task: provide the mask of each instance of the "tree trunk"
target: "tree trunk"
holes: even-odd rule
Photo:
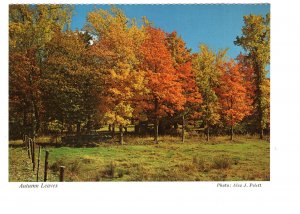
[[[233,140],[234,130],[233,131],[233,126],[231,126],[231,136],[230,140]]]
[[[34,113],[33,134],[33,138],[39,130],[40,128],[40,122],[39,113],[36,101],[34,99],[33,102]]]
[[[81,129],[80,131],[81,126],[80,128],[81,124],[80,122],[77,122],[76,126],[77,125],[76,131],[78,136],[80,135]]]
[[[124,126],[124,130],[126,134],[128,131],[127,126]]]
[[[157,145],[158,141],[158,126],[159,122],[158,117],[158,100],[159,99],[155,98],[155,114],[154,129],[154,143],[156,143]]]
[[[210,135],[209,130],[209,126],[207,124],[207,128],[206,132],[207,130],[206,137],[206,141],[209,141]]]
[[[158,141],[158,118],[156,115],[154,125],[154,143],[156,143],[157,145]]]
[[[23,134],[28,134],[27,131],[27,114],[26,110],[24,110],[23,115]]]
[[[120,136],[119,142],[122,146],[123,144],[123,125],[120,125],[119,128],[120,135],[119,138]]]
[[[89,117],[86,127],[87,128],[87,132],[89,135],[92,129],[92,123],[93,123],[91,119],[91,117]]]
[[[61,124],[61,137],[63,135],[64,125],[64,121],[62,119]]]
[[[184,143],[184,142],[185,138],[184,140],[185,130],[185,119],[183,114],[182,116],[182,137],[181,135],[182,139],[182,143]]]
[[[68,129],[67,127],[68,133],[69,134],[73,133],[72,132],[72,125],[70,124],[68,124]]]
[[[135,134],[139,134],[140,132],[140,123],[134,126],[134,130]]]
[[[174,127],[175,130],[179,129],[178,128],[178,124],[179,123],[175,122]]]
[[[115,124],[112,124],[112,136],[114,139],[115,133]]]
[[[163,118],[159,121],[158,125],[159,129],[158,128],[158,133],[162,135],[165,135],[166,133],[167,126],[165,118]]]
[[[110,123],[108,127],[109,131],[110,133],[111,131],[111,125]]]
[[[263,139],[264,137],[263,127],[262,129],[261,127],[260,134],[260,139]]]

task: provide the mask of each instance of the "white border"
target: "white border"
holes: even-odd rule
[[[271,148],[271,182],[262,182],[263,187],[251,189],[237,188],[216,188],[216,182],[154,182],[90,183],[69,183],[59,184],[59,188],[55,189],[20,190],[17,183],[8,183],[8,147],[7,143],[8,135],[8,114],[8,3],[17,3],[12,1],[1,2],[1,33],[1,81],[0,90],[2,102],[1,106],[0,177],[0,213],[7,213],[59,213],[63,212],[74,213],[188,213],[200,213],[204,212],[215,213],[271,213],[277,211],[281,213],[300,213],[299,203],[300,177],[299,156],[300,109],[299,100],[300,71],[298,66],[300,45],[299,18],[299,8],[296,1],[284,0],[286,1],[251,1],[251,3],[271,3]],[[70,1],[18,1],[18,3],[70,3]],[[101,3],[131,3],[150,3],[146,0],[138,1],[102,1]],[[249,1],[218,0],[213,3],[249,3]],[[72,4],[79,3],[100,3],[99,1],[76,1]],[[184,3],[209,3],[207,1],[193,1],[185,0]],[[164,3],[183,3],[183,1],[164,1]],[[151,0],[151,3],[162,3],[157,0]]]

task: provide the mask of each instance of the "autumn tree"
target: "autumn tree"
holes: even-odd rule
[[[263,110],[264,108],[263,114],[263,118],[265,118],[265,128],[268,128],[270,131],[270,79],[268,78],[266,78],[263,83],[262,85],[263,87],[263,95],[262,97],[264,98],[262,102],[263,104]]]
[[[97,113],[97,108],[99,104],[98,94],[101,90],[99,83],[99,75],[91,69],[87,56],[88,47],[80,32],[67,31],[63,32],[57,31],[51,40],[47,45],[47,57],[45,61],[45,70],[43,76],[43,102],[46,109],[46,117],[48,121],[58,120],[61,124],[62,131],[65,123],[69,127],[76,123],[77,129],[77,134],[80,134],[82,124],[86,125],[87,129],[91,128],[90,126],[92,119]]]
[[[191,49],[187,48],[185,43],[181,37],[175,31],[167,35],[166,39],[169,52],[170,51],[173,61],[173,65],[175,69],[178,80],[181,83],[183,91],[183,94],[186,100],[183,110],[178,113],[181,117],[182,130],[181,137],[183,143],[184,141],[184,134],[186,119],[200,104],[202,102],[202,98],[200,93],[196,84],[196,78],[194,73],[192,70],[192,58]]]
[[[33,133],[37,129],[36,125],[40,125],[36,122],[38,115],[38,109],[41,109],[39,105],[40,95],[39,81],[40,71],[39,67],[37,65],[34,54],[33,52],[27,52],[26,55],[18,52],[14,52],[9,54],[9,109],[10,135],[19,137],[26,132],[26,134]]]
[[[243,79],[243,84],[246,89],[247,93],[247,97],[251,104],[251,113],[243,119],[242,123],[239,125],[243,126],[247,126],[246,127],[245,131],[253,133],[257,133],[257,114],[255,114],[255,102],[254,102],[256,94],[255,75],[254,69],[251,60],[248,56],[241,53],[240,53],[236,59],[237,63],[238,63],[240,72],[242,73]]]
[[[104,114],[104,121],[109,124],[115,125],[119,125],[120,131],[120,143],[123,144],[123,127],[129,124],[133,115],[134,107],[133,109],[134,102],[143,90],[143,80],[144,73],[139,69],[140,65],[140,62],[138,58],[139,49],[144,36],[142,31],[137,26],[136,20],[129,20],[121,10],[113,6],[110,11],[101,9],[93,11],[88,14],[88,24],[86,28],[99,39],[93,45],[90,52],[95,68],[101,75],[101,79],[104,89],[100,99],[103,105],[99,108]]]
[[[148,91],[147,96],[145,96],[146,104],[148,104],[144,107],[150,111],[150,117],[152,117],[154,122],[154,139],[155,143],[158,143],[158,127],[160,118],[167,115],[172,115],[176,111],[182,110],[186,100],[183,94],[183,90],[182,85],[179,81],[179,78],[173,65],[173,61],[170,53],[167,47],[165,34],[162,30],[149,26],[146,28],[147,36],[141,48],[142,52],[142,56],[143,60],[141,64],[142,68],[146,73],[146,84]]]
[[[252,100],[252,104],[253,106],[253,101],[255,98],[255,93],[256,89],[255,82],[255,75],[253,66],[248,56],[241,54],[240,53],[236,59],[239,66],[239,70],[242,74],[244,85],[246,89],[247,93],[247,96],[249,100]]]
[[[255,86],[256,90],[255,95],[255,113],[257,116],[258,121],[258,125],[260,132],[260,138],[263,139],[263,132],[266,127],[268,120],[266,112],[268,111],[267,108],[266,98],[267,94],[264,90],[265,90],[264,84],[266,81],[266,67],[270,61],[270,14],[267,14],[265,18],[259,15],[252,15],[244,16],[244,25],[242,29],[242,36],[236,38],[234,43],[244,48],[247,52],[248,56],[251,61],[254,70],[255,76]]]
[[[22,111],[10,114],[10,121],[13,120],[13,115],[19,113],[28,114],[23,117],[32,116],[31,127],[31,133],[25,133],[34,135],[39,131],[41,122],[41,114],[43,110],[41,105],[40,94],[40,76],[43,70],[43,61],[45,58],[45,45],[49,42],[53,35],[54,29],[63,30],[68,23],[70,23],[72,10],[70,6],[58,5],[10,5],[9,10],[9,50],[10,60],[17,58],[22,55],[28,59],[23,58],[20,62],[13,65],[16,61],[10,61],[10,82],[14,82],[19,81],[11,79],[13,78],[29,76],[23,83],[23,87],[32,89],[27,96],[19,96],[20,100],[23,104],[22,110],[19,108],[14,108],[13,104],[14,102],[10,102],[11,106],[11,109],[18,109]],[[10,87],[10,99],[12,98],[11,93],[14,89],[13,83]],[[33,70],[26,63],[29,61],[35,67]],[[23,93],[25,89],[18,87],[19,94]],[[23,68],[16,68],[16,65],[21,66],[24,61]],[[15,72],[25,72],[23,73],[19,73],[11,74]],[[32,100],[26,101],[28,97]]]
[[[205,45],[200,45],[200,52],[196,56],[193,62],[194,71],[196,75],[196,79],[197,85],[202,96],[203,102],[201,105],[200,110],[201,114],[201,118],[204,124],[206,131],[207,141],[209,141],[210,127],[218,123],[220,119],[220,115],[219,113],[220,107],[217,94],[215,89],[219,86],[219,80],[221,72],[221,67],[223,63],[226,51],[221,51],[216,54]]]
[[[221,108],[221,114],[224,119],[226,124],[230,126],[231,134],[231,140],[233,140],[234,128],[236,124],[243,120],[243,118],[251,113],[251,109],[252,101],[248,97],[246,88],[244,84],[243,74],[241,73],[239,64],[237,64],[232,60],[223,65],[222,69],[222,73],[220,79],[220,85],[216,90],[218,95]]]

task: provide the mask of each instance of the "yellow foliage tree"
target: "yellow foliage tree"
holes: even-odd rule
[[[104,115],[104,122],[113,125],[119,125],[120,129],[120,143],[123,144],[123,127],[129,124],[133,115],[134,110],[133,106],[138,97],[144,90],[144,72],[139,69],[139,49],[144,37],[143,31],[138,28],[135,20],[129,20],[121,10],[113,6],[110,11],[100,9],[93,11],[88,14],[88,24],[86,27],[90,32],[98,38],[91,49],[90,54],[94,61],[95,67],[102,77],[102,83],[104,88],[101,99],[103,104],[100,108]]]

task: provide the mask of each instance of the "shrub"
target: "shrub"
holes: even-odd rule
[[[115,166],[114,162],[111,161],[110,164],[108,164],[105,168],[104,175],[106,175],[108,177],[113,178],[115,173]]]
[[[80,161],[76,159],[75,161],[74,159],[74,161],[70,163],[68,167],[71,172],[73,173],[77,173],[77,174],[81,171],[80,168],[81,170],[81,165]]]
[[[222,156],[215,157],[213,160],[213,164],[215,165],[213,165],[215,169],[225,169],[230,168],[231,164],[231,161],[229,157],[224,155],[220,155]]]
[[[124,170],[122,169],[118,169],[117,172],[119,178],[122,178],[124,174]]]
[[[209,161],[208,163],[204,158],[193,157],[193,163],[197,166],[198,170],[205,172],[207,172],[211,169],[211,165]]]
[[[64,163],[62,159],[58,159],[58,160],[51,165],[50,165],[49,169],[54,172],[58,172],[60,167],[60,166],[64,165]]]

